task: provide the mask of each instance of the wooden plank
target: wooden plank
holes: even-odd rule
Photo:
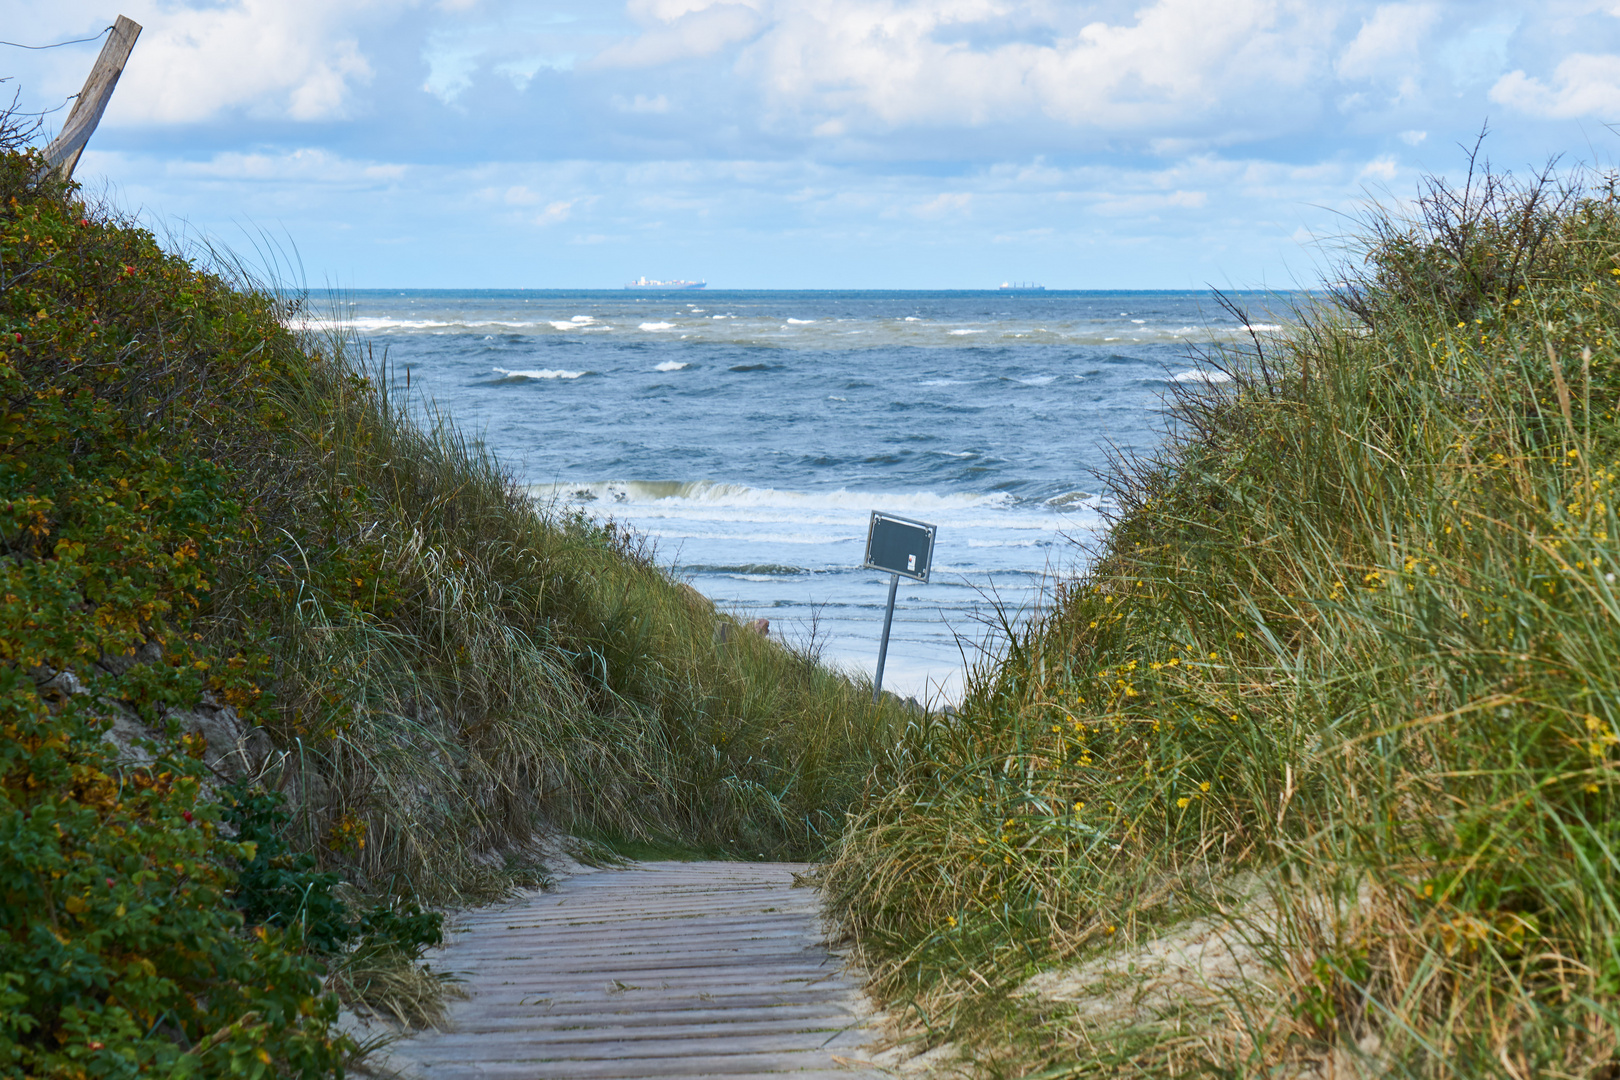
[[[439,1037],[438,1046],[476,1052],[479,1057],[488,1058],[499,1054],[546,1055],[558,1058],[598,1058],[603,1056],[644,1057],[714,1055],[717,1040],[728,1050],[806,1052],[836,1043],[850,1032],[851,1022],[841,1024],[792,1026],[775,1023],[742,1024],[724,1023],[699,1027],[626,1029],[596,1026],[476,1033],[457,1032]],[[861,1034],[860,1039],[869,1041],[870,1035]]]
[[[581,1027],[581,1018],[588,1018],[597,1024],[625,1030],[644,1027],[674,1029],[697,1028],[722,1024],[774,1024],[786,1031],[822,1027],[830,1030],[847,1026],[862,1019],[858,1014],[835,1006],[809,1007],[782,1006],[774,1008],[697,1009],[652,1011],[639,1009],[616,1012],[589,1011],[583,1012],[540,1010],[505,1016],[486,1014],[462,1018],[453,1031],[444,1033],[440,1043],[452,1036],[487,1034],[531,1029],[541,1031]]]
[[[436,968],[464,973],[470,999],[451,1004],[446,1032],[418,1035],[390,1047],[390,1064],[430,1078],[588,1078],[602,1080],[675,1076],[837,1076],[846,1080],[866,1074],[840,1069],[833,1052],[858,1059],[858,1047],[874,1037],[859,991],[826,948],[816,896],[792,884],[802,865],[653,864],[581,875],[548,892],[456,919],[449,943],[431,960]]]
[[[680,1001],[624,1001],[621,996],[599,995],[596,1000],[570,999],[562,995],[526,994],[503,1001],[492,998],[481,999],[476,1021],[457,1019],[457,1023],[476,1023],[488,1019],[507,1017],[621,1016],[630,1013],[649,1016],[673,1016],[710,1010],[735,1010],[741,1012],[758,1009],[783,1010],[818,1007],[837,1008],[855,1015],[860,1013],[851,1003],[847,986],[833,986],[824,989],[800,991],[788,996],[774,993],[702,994]]]
[[[670,1059],[663,1061],[611,1061],[583,1062],[501,1061],[481,1062],[471,1068],[461,1062],[442,1075],[479,1077],[484,1080],[651,1080],[664,1077],[735,1076],[741,1074],[792,1075],[796,1080],[810,1070],[828,1070],[832,1054],[823,1054],[819,1063],[808,1060],[812,1055],[763,1054],[732,1054],[701,1058]],[[841,1074],[842,1080],[857,1080],[864,1074],[852,1070]],[[437,1070],[428,1075],[436,1077],[442,1074]],[[866,1075],[874,1077],[881,1075],[875,1071]]]
[[[119,15],[62,129],[44,151],[45,170],[56,173],[62,179],[70,178],[84,147],[98,125],[142,28],[127,17]]]

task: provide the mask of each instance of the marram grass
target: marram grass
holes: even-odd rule
[[[987,1068],[1044,1075],[1533,1077],[1617,1075],[1620,1038],[1620,769],[1620,211],[1611,189],[1474,174],[1462,189],[1433,181],[1412,217],[1369,220],[1361,266],[1342,292],[1248,352],[1213,355],[1233,382],[1179,391],[1168,445],[1155,460],[1120,463],[1118,519],[1087,575],[1060,588],[1049,613],[1008,642],[1006,663],[973,679],[960,716],[911,728],[888,778],[866,798],[826,876],[831,908],[857,943],[881,996],[918,1019],[923,1042],[956,1039]]]

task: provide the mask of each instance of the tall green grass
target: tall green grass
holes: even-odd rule
[[[328,325],[287,337],[285,345],[314,359],[276,392],[294,438],[285,450],[256,459],[248,484],[262,496],[265,546],[246,556],[215,597],[221,626],[263,625],[275,643],[275,738],[289,756],[267,779],[299,793],[305,842],[367,881],[442,902],[501,889],[502,861],[522,863],[536,828],[551,828],[615,842],[670,845],[741,858],[811,858],[826,849],[896,725],[894,708],[871,706],[868,690],[818,663],[809,651],[749,631],[656,564],[644,539],[618,526],[536,504],[522,483],[428,403],[400,399],[381,360],[350,335]],[[337,574],[328,565],[337,551],[347,553]]]
[[[44,174],[15,118],[0,110],[0,368],[7,388],[0,433],[5,590],[0,631],[8,687],[0,808],[15,827],[0,851],[10,904],[30,915],[0,938],[20,958],[0,986],[13,1004],[42,987],[68,988],[19,1021],[29,1050],[56,1053],[59,1025],[86,1008],[141,1031],[152,1055],[174,1050],[159,1024],[171,1004],[235,1024],[229,999],[197,987],[224,969],[200,953],[157,957],[186,967],[185,981],[156,979],[120,934],[146,941],[148,910],[123,903],[119,876],[84,869],[125,848],[153,891],[182,887],[195,870],[161,852],[196,841],[218,904],[189,912],[212,947],[249,955],[240,990],[294,994],[294,983],[251,974],[281,962],[404,1017],[432,1017],[440,985],[413,964],[427,930],[406,940],[362,925],[377,913],[484,900],[544,879],[543,852],[558,837],[740,858],[815,858],[835,837],[897,727],[899,711],[801,649],[749,631],[658,566],[642,540],[619,526],[538,506],[514,476],[429,406],[395,397],[385,364],[339,328],[308,318],[308,298],[257,278],[229,254],[167,252],[145,228]],[[208,772],[224,749],[173,726],[204,711],[212,738],[229,733],[224,708],[265,731],[274,752],[246,778]],[[278,1038],[311,1038],[316,1072],[340,1058],[327,1001],[316,1012],[264,1022]],[[184,774],[190,787],[128,831],[129,793]],[[85,929],[78,985],[58,979],[54,929]],[[143,764],[101,742],[109,724],[129,735],[140,724],[159,741]],[[38,851],[77,867],[87,895],[55,896]],[[262,845],[226,844],[250,803]],[[66,807],[86,831],[52,829],[38,807]],[[95,995],[112,971],[142,987]],[[239,935],[245,917],[270,936]],[[163,933],[190,935],[176,914]]]
[[[1432,1077],[1614,1076],[1620,1021],[1620,837],[1615,820],[1620,709],[1620,524],[1612,489],[1620,479],[1620,214],[1611,183],[1512,178],[1480,169],[1460,187],[1432,180],[1411,216],[1373,215],[1347,286],[1280,336],[1205,358],[1233,381],[1179,389],[1164,451],[1117,467],[1118,519],[1087,575],[1060,588],[1050,612],[1008,641],[1006,663],[973,680],[959,718],[912,727],[885,786],[866,800],[827,876],[830,902],[874,972],[877,992],[922,1020],[925,1041],[955,1038],[1012,1072],[1044,1067],[1044,1075],[1390,1075]],[[1157,954],[1224,923],[1230,947],[1175,976]],[[1054,1001],[1031,974],[1071,967],[1082,976]]]

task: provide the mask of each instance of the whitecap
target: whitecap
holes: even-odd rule
[[[670,372],[682,370],[690,365],[686,362],[670,361],[665,361],[655,366],[655,370],[661,372]]]
[[[1244,324],[1243,329],[1247,331],[1272,333],[1281,331],[1283,327],[1277,324]]]
[[[702,481],[593,481],[531,485],[530,494],[542,501],[557,497],[571,502],[596,501],[643,506],[689,516],[694,509],[747,511],[735,519],[741,521],[777,521],[785,510],[800,523],[841,523],[847,519],[843,516],[854,512],[863,526],[873,504],[889,507],[896,512],[1004,509],[1014,504],[1014,498],[1006,492],[938,494],[930,491],[877,492],[838,490],[806,492]],[[819,517],[816,512],[834,512],[838,517]],[[755,511],[769,511],[762,517]]]
[[[909,316],[905,317],[904,321],[911,322],[919,322],[923,320],[919,317]]]
[[[506,378],[519,379],[546,380],[561,379],[568,380],[577,379],[587,373],[583,371],[571,371],[554,369],[506,370],[498,367],[491,369]]]
[[[348,320],[339,320],[340,324],[346,323],[348,327],[359,331],[401,329],[427,329],[447,327],[455,325],[466,325],[446,321],[426,320],[396,319],[385,317],[358,317]],[[326,320],[312,320],[324,323]]]
[[[644,322],[639,325],[639,329],[650,332],[671,330],[675,328],[673,324],[668,322],[660,321],[658,322]]]
[[[1132,323],[1139,325],[1145,324],[1145,320],[1141,319],[1131,319]]]
[[[817,320],[811,319],[802,319],[789,318],[785,321],[790,325],[807,325],[815,322]]]
[[[1177,383],[1198,382],[1203,382],[1211,385],[1225,383],[1231,381],[1231,376],[1224,372],[1193,369],[1181,372],[1169,377],[1168,381]]]
[[[594,317],[587,315],[576,315],[571,318],[570,322],[576,324],[589,324],[597,321]]]
[[[720,315],[712,315],[710,319],[718,320],[722,320],[728,317],[722,314]]]
[[[1055,380],[1055,376],[1049,375],[1042,375],[1040,376],[1033,376],[1026,378],[1019,378],[1015,380],[1023,385],[1040,386],[1047,385]]]
[[[579,328],[580,325],[570,321],[551,321],[550,324],[553,328],[560,331],[564,331]]]
[[[949,334],[955,336],[962,336],[983,333],[984,331],[977,329],[956,329],[949,331]]]

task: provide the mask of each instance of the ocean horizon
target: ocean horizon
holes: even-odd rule
[[[337,292],[331,315],[385,358],[391,386],[441,410],[508,466],[540,503],[630,525],[650,538],[658,560],[725,610],[746,619],[769,618],[773,636],[818,649],[824,659],[850,672],[873,673],[889,581],[886,574],[860,568],[869,513],[883,511],[939,526],[932,580],[900,584],[884,688],[938,704],[960,695],[964,671],[994,649],[1000,624],[1028,617],[1053,581],[1082,572],[1107,519],[1107,454],[1152,452],[1164,436],[1163,393],[1175,382],[1217,385],[1226,377],[1205,355],[1214,347],[1278,332],[1301,293],[1224,293],[1249,315],[1245,323],[1219,304],[1213,291],[1140,290],[1012,292],[973,290],[378,289]]]

